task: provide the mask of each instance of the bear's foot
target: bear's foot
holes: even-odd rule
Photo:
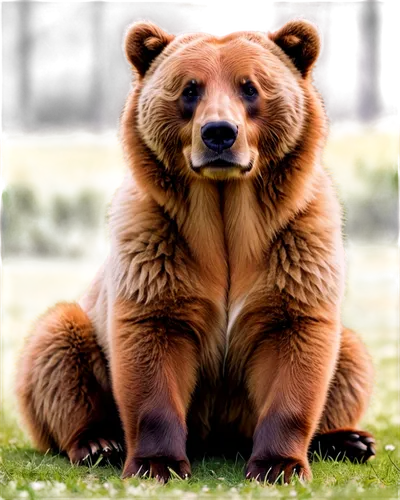
[[[365,431],[349,429],[340,429],[317,435],[313,439],[309,450],[311,455],[315,458],[339,460],[349,459],[352,462],[356,462],[363,463],[374,457],[376,453],[375,448],[375,441],[372,435]]]

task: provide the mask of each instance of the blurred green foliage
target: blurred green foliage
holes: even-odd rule
[[[46,136],[23,135],[6,141],[2,151],[4,158],[4,177],[7,181],[7,188],[3,195],[2,228],[3,255],[46,256],[94,256],[97,250],[103,255],[107,252],[106,231],[106,204],[119,184],[126,170],[120,145],[116,138],[100,135],[91,138],[58,136],[56,141]],[[337,125],[331,132],[324,151],[323,164],[331,176],[343,206],[345,237],[349,240],[366,244],[392,244],[397,241],[398,227],[398,175],[396,167],[398,152],[398,132],[358,126],[349,129]]]
[[[95,235],[99,236],[105,217],[105,199],[100,193],[93,191],[83,191],[76,196],[55,196],[46,202],[40,199],[30,186],[13,185],[8,187],[2,194],[2,213],[1,218],[2,240],[2,250],[3,256],[15,255],[50,256],[57,256],[74,257],[83,255],[88,238]]]
[[[364,159],[358,159],[355,163],[355,171],[358,179],[364,186],[363,194],[342,199],[345,213],[345,234],[348,239],[362,240],[373,243],[396,242],[398,231],[398,191],[399,185],[398,172],[394,165],[381,165],[378,169],[375,164]]]

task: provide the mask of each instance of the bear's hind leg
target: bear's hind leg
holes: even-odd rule
[[[122,429],[113,397],[104,356],[96,340],[91,322],[85,313],[78,304],[61,303],[55,306],[39,319],[32,334],[28,339],[21,356],[19,372],[17,376],[17,395],[22,415],[35,444],[40,450],[45,451],[50,448],[58,452],[65,452],[72,463],[80,463],[86,460],[93,463],[101,455],[113,460],[121,460],[123,436]]]
[[[375,441],[372,435],[365,431],[358,430],[357,426],[367,406],[372,389],[373,370],[371,361],[365,347],[355,333],[348,329],[343,329],[339,358],[317,434],[313,438],[310,448],[310,454],[316,454],[323,458],[342,459],[346,457],[352,461],[364,462],[375,455]]]

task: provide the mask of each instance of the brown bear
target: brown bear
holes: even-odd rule
[[[248,457],[246,477],[273,482],[280,477],[287,481],[295,473],[306,479],[312,478],[308,457],[315,449],[324,457],[345,457],[363,462],[375,454],[373,436],[356,428],[371,393],[372,371],[369,355],[355,333],[341,326],[340,313],[344,284],[344,267],[340,208],[328,175],[320,164],[326,133],[326,118],[322,102],[312,83],[312,69],[320,50],[319,36],[313,24],[293,20],[274,33],[240,32],[219,38],[206,34],[170,35],[151,23],[135,23],[127,33],[125,51],[135,73],[135,83],[122,117],[122,139],[130,172],[112,202],[110,217],[111,252],[86,295],[77,303],[59,303],[39,319],[23,351],[18,378],[18,396],[22,414],[38,449],[65,452],[73,464],[102,455],[124,458],[123,477],[146,474],[164,481],[170,477],[170,468],[184,478],[191,472],[188,456],[240,453]]]

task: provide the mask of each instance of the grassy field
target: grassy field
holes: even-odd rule
[[[243,475],[244,461],[239,457],[236,462],[228,462],[222,459],[194,464],[192,478],[187,482],[173,480],[166,486],[160,486],[155,481],[132,479],[124,482],[119,479],[120,470],[98,464],[92,467],[71,467],[65,458],[35,452],[22,429],[18,426],[13,387],[13,376],[18,369],[17,354],[31,322],[50,304],[58,300],[72,300],[77,298],[90,280],[100,262],[86,261],[22,261],[18,259],[5,260],[3,270],[3,362],[2,366],[3,398],[3,423],[0,433],[0,496],[6,500],[18,497],[43,498],[151,496],[169,498],[254,498],[265,497],[288,498],[397,498],[400,465],[397,452],[400,448],[398,391],[397,324],[397,282],[396,267],[398,263],[397,249],[393,246],[362,246],[350,245],[347,249],[348,271],[348,283],[343,315],[347,325],[360,331],[373,356],[376,374],[376,385],[371,404],[362,426],[373,432],[377,439],[377,458],[365,465],[331,462],[313,463],[314,481],[309,484],[302,484],[295,479],[291,485],[266,486],[245,481]]]
[[[9,134],[10,144],[2,144],[3,177],[7,185],[23,181],[36,186],[40,193],[45,195],[47,190],[55,188],[70,189],[84,185],[100,188],[110,193],[116,188],[123,174],[123,164],[121,151],[115,133],[103,134],[76,133],[67,135],[49,134],[42,136],[34,136],[15,134]],[[334,171],[340,183],[341,190],[357,193],[366,187],[362,180],[366,178],[359,170],[365,165],[375,168],[397,168],[399,144],[398,138],[399,132],[397,125],[382,126],[380,122],[373,125],[365,126],[349,123],[332,127],[326,150],[325,159],[326,165]]]

